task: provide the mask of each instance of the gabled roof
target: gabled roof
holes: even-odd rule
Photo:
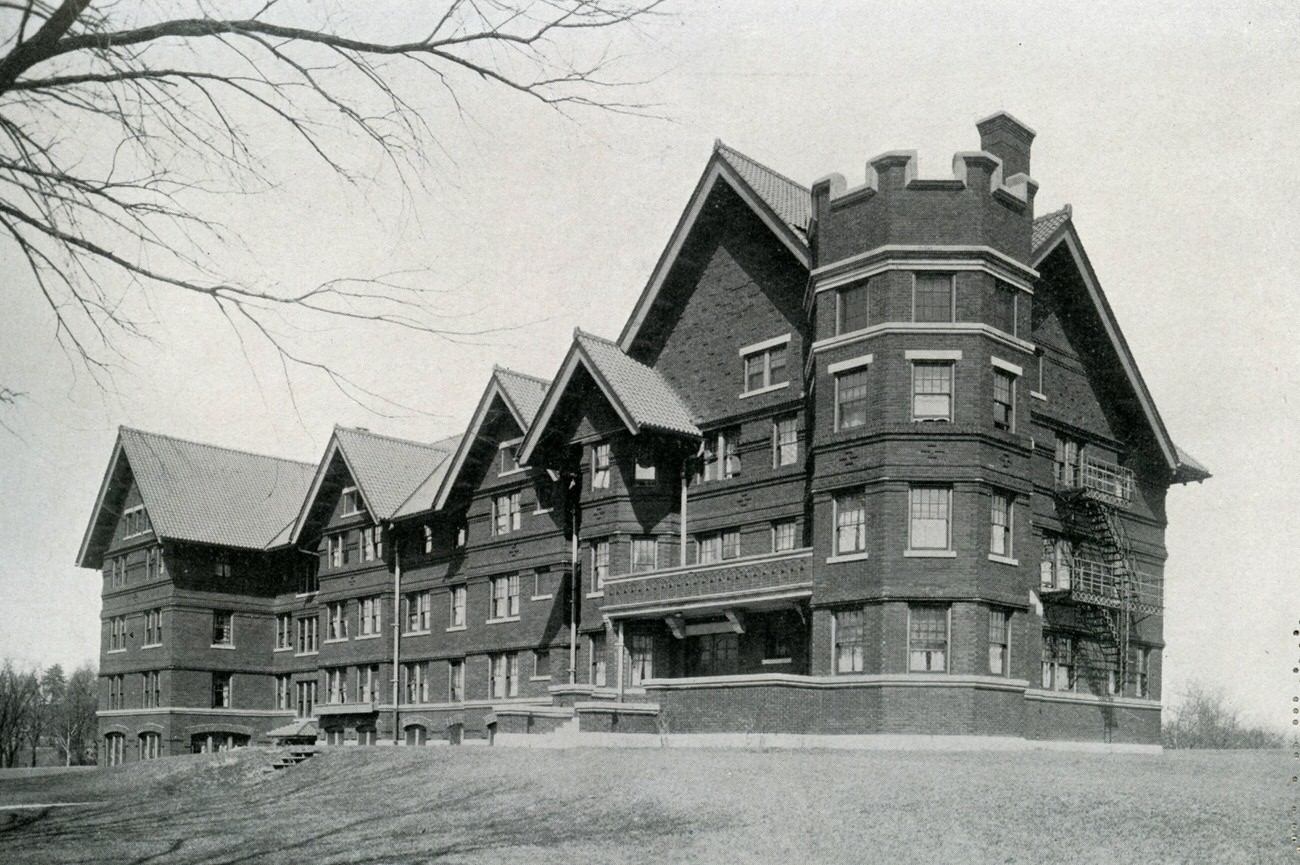
[[[811,191],[716,140],[714,150],[694,191],[618,340],[623,350],[629,350],[694,227],[710,194],[718,183],[726,183],[767,226],[775,236],[806,269],[812,264],[806,237],[811,214]]]
[[[335,459],[341,458],[371,517],[377,521],[391,520],[417,489],[447,461],[453,451],[449,441],[431,444],[377,434],[367,430],[336,426],[321,462],[317,466],[310,490],[302,500],[290,539],[294,543],[299,542],[322,485]]]
[[[461,436],[454,454],[447,462],[436,484],[430,484],[426,500],[433,509],[442,509],[446,504],[488,417],[494,402],[499,399],[520,429],[527,430],[533,421],[550,385],[550,381],[520,373],[495,365],[492,374],[476,408],[465,433]],[[421,494],[426,492],[422,487]]]
[[[78,557],[81,567],[95,567],[109,544],[118,515],[109,501],[134,477],[156,537],[251,549],[263,549],[281,544],[285,527],[291,524],[312,479],[312,464],[262,455],[121,427]]]
[[[519,460],[527,464],[543,431],[549,422],[573,375],[579,367],[585,368],[628,430],[634,434],[646,429],[697,437],[701,435],[690,410],[667,381],[658,371],[631,358],[616,343],[575,329],[573,343],[564,361],[519,449]]]
[[[1067,205],[1063,210],[1035,219],[1033,229],[1034,244],[1031,265],[1036,268],[1058,248],[1064,245],[1070,254],[1097,314],[1109,339],[1167,464],[1174,482],[1201,481],[1211,476],[1209,470],[1174,444],[1157,409],[1083,246],[1071,218],[1071,208]]]

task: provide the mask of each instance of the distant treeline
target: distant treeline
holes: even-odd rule
[[[97,687],[96,669],[88,664],[78,667],[69,677],[57,663],[45,669],[20,669],[11,659],[5,659],[0,667],[0,767],[34,766],[49,763],[48,749],[54,748],[62,765],[78,765],[95,762]]]
[[[1287,740],[1283,732],[1246,724],[1240,720],[1239,713],[1222,693],[1194,683],[1184,693],[1180,701],[1168,710],[1162,732],[1163,746],[1170,749],[1270,749],[1283,747]]]

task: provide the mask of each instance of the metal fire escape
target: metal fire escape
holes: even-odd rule
[[[1068,532],[1085,540],[1071,560],[1068,580],[1042,592],[1043,601],[1071,603],[1082,629],[1093,638],[1100,658],[1090,659],[1091,673],[1115,673],[1114,689],[1121,693],[1128,671],[1130,641],[1137,622],[1162,611],[1161,582],[1136,570],[1130,546],[1121,513],[1131,505],[1136,481],[1131,469],[1085,457],[1073,466],[1066,466],[1059,470],[1055,489],[1059,515]]]

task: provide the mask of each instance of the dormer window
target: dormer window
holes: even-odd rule
[[[425,554],[432,554],[434,550],[434,534],[432,525],[425,523],[422,527],[422,533],[423,543],[422,547]]]
[[[348,516],[362,513],[363,509],[362,501],[357,487],[350,486],[343,489],[342,494],[342,516]]]
[[[128,538],[149,532],[149,524],[146,512],[143,505],[138,505],[126,510],[123,514],[123,521],[124,537]]]
[[[510,442],[501,444],[499,450],[499,462],[498,475],[505,475],[520,471],[521,468],[517,460],[517,454],[518,446],[521,440],[515,440]]]

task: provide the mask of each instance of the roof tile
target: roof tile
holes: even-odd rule
[[[666,431],[695,435],[701,435],[687,406],[659,372],[632,359],[614,343],[575,329],[575,340],[595,368],[593,372],[597,373],[611,389],[615,397],[639,425]]]
[[[366,502],[372,510],[371,516],[378,520],[391,519],[422,485],[446,463],[454,448],[454,441],[448,440],[433,444],[424,443],[377,434],[363,429],[336,427],[334,434],[340,449]]]
[[[767,204],[779,218],[802,235],[806,236],[811,216],[811,191],[805,187],[718,141],[714,148],[740,175],[745,181]]]
[[[1033,223],[1031,238],[1031,250],[1036,251],[1057,232],[1060,227],[1070,220],[1072,213],[1071,207],[1067,204],[1063,209],[1036,218]]]

